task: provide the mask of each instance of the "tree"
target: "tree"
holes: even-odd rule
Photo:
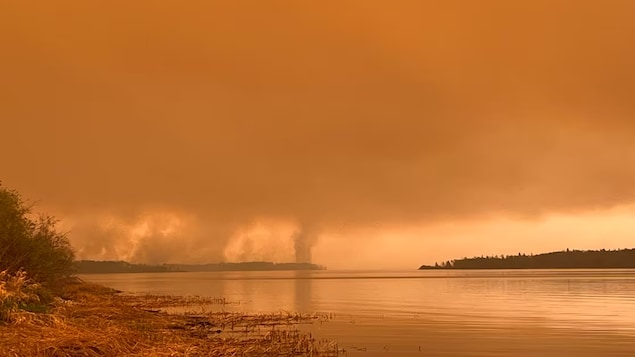
[[[28,205],[17,191],[5,188],[0,182],[0,271],[5,271],[9,274],[16,274],[21,270],[25,272],[29,278],[51,289],[57,288],[62,281],[73,273],[74,253],[65,234],[58,232],[55,227],[57,222],[53,217],[42,215],[36,216],[32,211],[32,205]]]

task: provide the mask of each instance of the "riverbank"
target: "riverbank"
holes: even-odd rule
[[[301,332],[296,328],[298,324],[309,324],[317,320],[315,316],[286,313],[262,315],[221,312],[226,300],[189,297],[138,295],[127,295],[98,285],[82,282],[77,282],[67,286],[62,297],[55,299],[47,312],[36,313],[24,311],[13,311],[10,322],[0,325],[0,355],[5,356],[270,356],[337,356],[337,345],[328,341],[317,341],[309,334]],[[166,313],[166,307],[178,308],[182,313]]]

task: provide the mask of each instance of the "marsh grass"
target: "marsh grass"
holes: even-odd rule
[[[62,298],[57,298],[51,305],[48,313],[34,313],[18,308],[12,310],[11,317],[0,329],[0,355],[5,356],[334,356],[338,355],[337,345],[331,342],[316,340],[312,336],[297,329],[299,323],[313,323],[315,316],[286,313],[250,315],[235,313],[204,311],[178,313],[167,313],[161,308],[173,306],[192,306],[198,304],[208,306],[212,303],[227,303],[221,299],[140,295],[122,295],[113,290],[90,284],[77,282],[66,287]]]
[[[184,296],[162,295],[138,294],[123,294],[119,296],[120,300],[132,306],[137,306],[145,308],[159,308],[167,310],[170,308],[178,308],[187,310],[193,308],[215,305],[239,305],[239,303],[229,301],[224,298],[219,298],[196,296]]]

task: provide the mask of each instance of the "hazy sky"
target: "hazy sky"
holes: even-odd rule
[[[148,263],[294,259],[294,238],[313,246],[313,261],[334,268],[416,268],[419,264],[472,255],[535,252],[572,248],[633,247],[635,235],[635,2],[630,0],[330,1],[60,1],[40,2],[23,0],[0,3],[0,181],[39,203],[38,208],[59,217],[81,259],[121,259]]]

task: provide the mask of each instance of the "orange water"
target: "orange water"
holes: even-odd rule
[[[321,314],[322,318],[312,325],[302,326],[317,336],[336,340],[349,356],[421,356],[425,355],[484,356],[619,356],[635,356],[635,270],[475,270],[471,271],[418,271],[396,272],[375,271],[237,272],[160,273],[86,275],[85,279],[129,292],[222,297],[235,304],[207,307],[208,309],[249,312],[272,312],[285,311]]]

